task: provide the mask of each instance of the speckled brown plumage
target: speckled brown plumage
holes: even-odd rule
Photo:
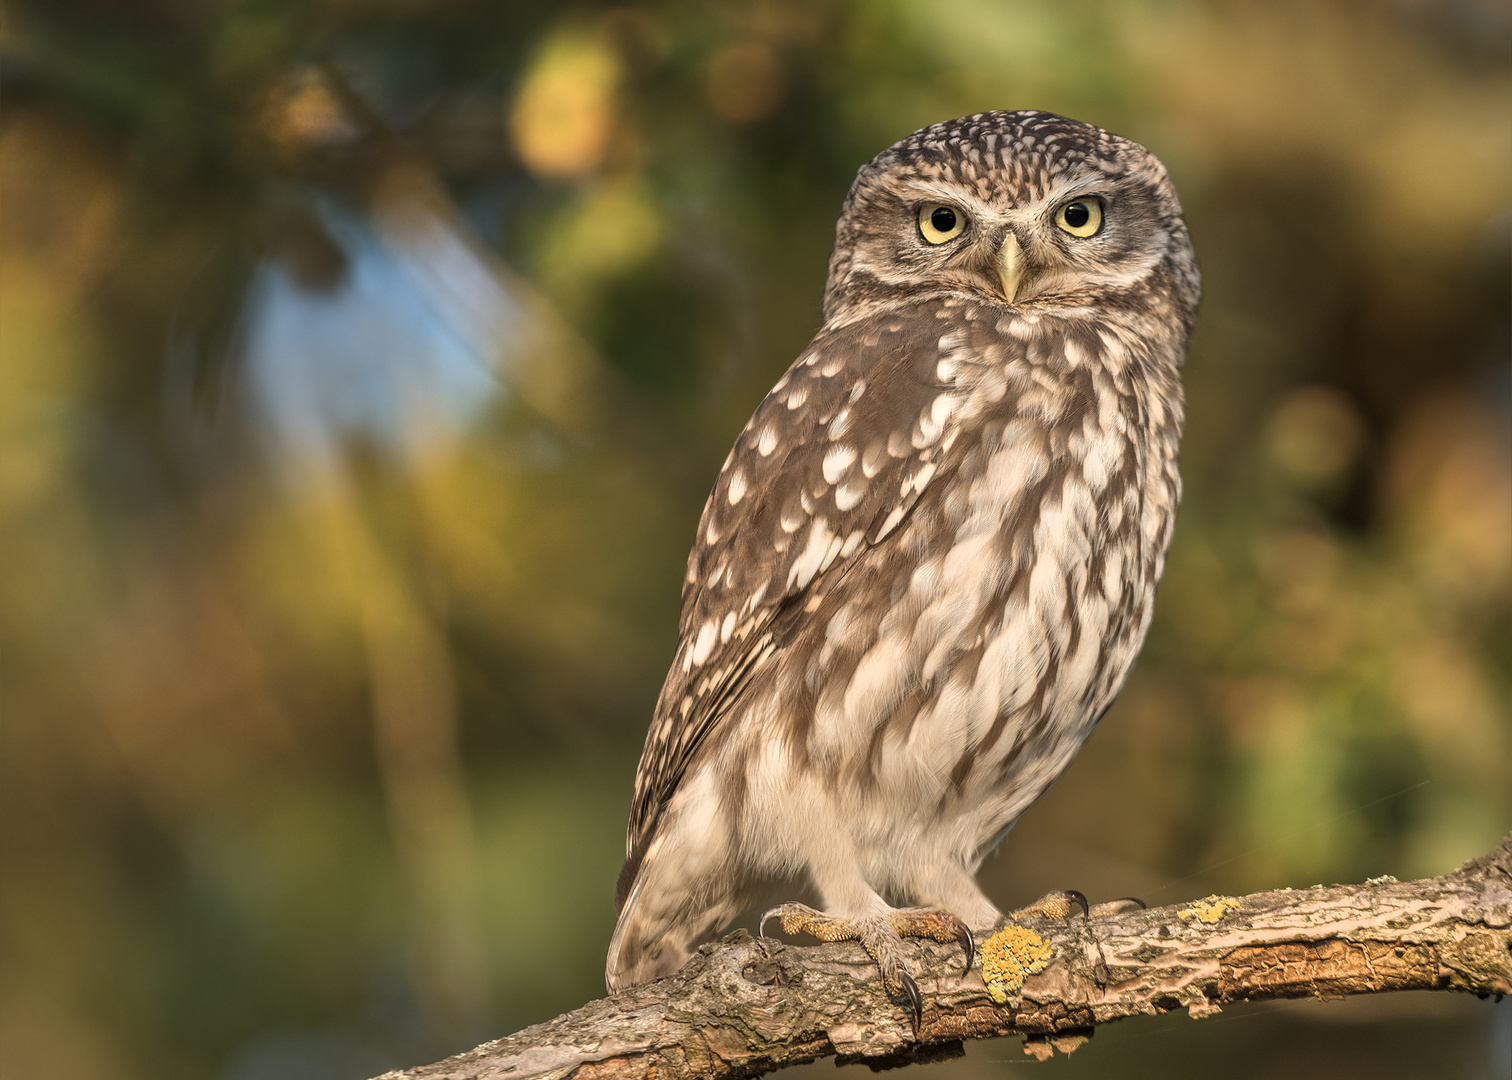
[[[983,113],[918,131],[862,168],[842,210],[825,293],[823,327],[747,423],[714,484],[688,563],[677,651],[654,716],[638,773],[606,975],[611,989],[667,974],[749,903],[753,881],[806,879],[831,915],[888,939],[889,900],[951,911],[976,929],[999,918],[973,879],[982,858],[1063,769],[1117,693],[1144,637],[1179,498],[1177,446],[1183,416],[1178,371],[1198,299],[1198,277],[1178,200],[1161,164],[1141,146],[1087,125],[1041,112]],[[1056,215],[1072,202],[1096,203],[1101,227],[1077,236]],[[926,240],[929,207],[946,205],[964,226],[942,243]]]

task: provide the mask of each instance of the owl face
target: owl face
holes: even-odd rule
[[[880,155],[860,171],[841,218],[826,297],[826,318],[841,310],[863,312],[875,303],[947,292],[967,293],[998,304],[1024,308],[1080,308],[1115,301],[1121,292],[1165,293],[1188,325],[1196,302],[1196,272],[1177,197],[1162,165],[1140,145],[1087,125],[1042,112],[986,113],[922,130]]]

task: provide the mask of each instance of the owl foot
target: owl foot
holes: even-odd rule
[[[1146,906],[1143,901],[1132,897],[1121,898],[1091,906],[1081,892],[1074,890],[1058,890],[1047,894],[1028,906],[1016,910],[1005,916],[1009,922],[1028,917],[1064,920],[1070,918],[1079,908],[1084,918],[1094,918],[1125,913],[1136,910],[1143,910]]]
[[[904,937],[927,938],[944,943],[958,941],[967,955],[964,974],[970,970],[975,952],[971,933],[964,923],[950,912],[934,908],[892,909],[881,915],[849,919],[831,916],[799,903],[785,903],[769,910],[762,917],[758,931],[762,935],[768,919],[779,918],[785,934],[805,933],[826,942],[857,940],[879,968],[885,990],[892,1000],[908,1008],[916,1031],[922,1018],[922,996],[915,981],[902,964],[901,945]]]
[[[1046,894],[1032,904],[1009,913],[1006,917],[1008,921],[1015,921],[1025,918],[1038,918],[1063,920],[1071,917],[1074,912],[1079,908],[1084,918],[1089,914],[1088,902],[1081,892],[1074,890],[1057,890]]]

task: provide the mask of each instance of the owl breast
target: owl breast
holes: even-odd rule
[[[916,437],[921,418],[938,424],[936,472],[888,545],[871,548],[833,581],[820,582],[803,606],[804,618],[783,648],[790,659],[753,696],[753,711],[769,722],[753,726],[746,789],[751,821],[763,823],[746,850],[778,852],[805,839],[772,834],[774,822],[803,834],[815,829],[813,806],[835,807],[834,827],[848,832],[871,881],[903,887],[912,863],[937,857],[943,843],[959,863],[973,867],[1020,814],[1055,780],[1114,698],[1144,638],[1179,496],[1176,449],[1181,421],[1175,362],[1116,329],[978,311],[958,329],[941,334],[935,355],[936,386],[914,414],[899,419]],[[795,763],[811,798],[790,790]]]

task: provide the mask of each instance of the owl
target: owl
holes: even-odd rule
[[[1140,144],[1049,112],[984,112],[923,128],[861,167],[839,217],[817,335],[757,408],[726,459],[703,511],[683,584],[679,639],[639,764],[606,974],[611,991],[671,973],[775,881],[805,885],[821,906],[787,903],[771,911],[789,932],[859,942],[874,959],[889,995],[919,1016],[920,994],[907,969],[906,937],[962,941],[971,964],[971,936],[1003,918],[974,880],[982,860],[1063,771],[1119,692],[1146,634],[1179,500],[1178,443],[1184,417],[1179,371],[1199,298],[1199,277],[1178,197],[1163,165]]]

